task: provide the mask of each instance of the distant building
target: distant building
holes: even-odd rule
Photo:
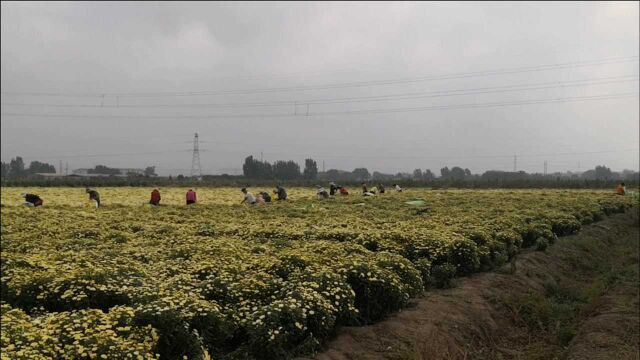
[[[82,168],[80,169],[74,169],[71,174],[83,176],[84,175],[89,175],[89,172],[88,174],[89,169]]]
[[[94,169],[83,168],[79,168],[81,169],[76,169],[72,171],[72,175],[87,177],[98,177],[115,176],[119,177],[134,176],[144,176],[144,169],[134,168],[113,168],[119,171],[119,173],[114,175],[89,173],[89,171]]]
[[[47,178],[64,178],[65,176],[64,174],[50,173],[36,173],[35,175],[41,176]]]
[[[125,176],[132,175],[144,175],[144,169],[130,168],[121,168],[117,170],[120,170],[121,175]]]

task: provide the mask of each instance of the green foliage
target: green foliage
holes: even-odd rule
[[[549,240],[548,240],[545,238],[541,237],[537,239],[535,243],[536,249],[538,251],[546,251],[549,245]]]
[[[451,287],[452,281],[456,274],[456,266],[448,263],[438,265],[434,266],[431,271],[430,281],[433,286],[437,288],[447,288]]]
[[[466,239],[462,239],[457,241],[452,242],[448,251],[448,263],[452,264],[456,266],[456,273],[459,275],[468,275],[478,270],[480,266],[480,260],[477,245],[473,241]]]
[[[305,165],[303,175],[305,179],[314,180],[317,178],[318,174],[318,169],[316,161],[312,159],[305,159]]]

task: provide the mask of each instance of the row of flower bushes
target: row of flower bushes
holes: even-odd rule
[[[189,208],[162,207],[150,209],[134,204],[91,210],[64,205],[40,209],[7,206],[2,208],[2,359],[53,358],[202,358],[206,352],[214,358],[252,358],[281,359],[314,352],[342,325],[359,325],[375,322],[406,306],[409,300],[431,286],[446,286],[453,277],[498,267],[524,247],[535,244],[540,238],[552,243],[556,237],[575,233],[583,225],[631,206],[634,201],[600,192],[574,191],[541,191],[509,192],[487,191],[436,192],[421,190],[409,195],[400,194],[372,199],[334,199],[320,203],[310,198],[267,207],[245,207],[224,205]],[[426,199],[432,208],[426,216],[417,216],[403,201],[418,195]]]

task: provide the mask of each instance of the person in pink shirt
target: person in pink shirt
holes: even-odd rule
[[[186,204],[188,205],[195,204],[196,202],[197,197],[196,196],[196,192],[191,189],[190,188],[186,194]]]

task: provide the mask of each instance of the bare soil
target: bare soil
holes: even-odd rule
[[[428,291],[408,308],[374,325],[362,327],[347,327],[340,329],[337,337],[326,346],[326,350],[316,356],[316,360],[378,359],[639,359],[639,340],[638,247],[639,239],[638,208],[623,214],[618,214],[592,225],[585,226],[579,234],[561,238],[545,252],[529,251],[519,255],[514,264],[509,264],[494,272],[478,274],[456,280],[455,288]]]

